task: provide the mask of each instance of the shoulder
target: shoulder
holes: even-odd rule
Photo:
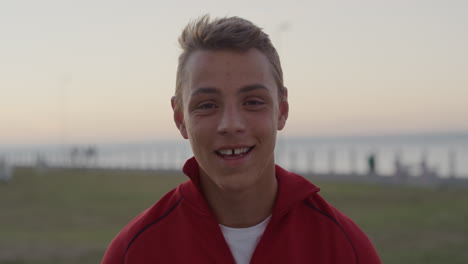
[[[170,191],[151,207],[142,212],[128,223],[112,241],[107,249],[101,264],[120,263],[124,257],[126,252],[132,244],[138,237],[142,233],[148,228],[158,224],[161,221],[170,215],[178,206],[183,199],[180,190],[181,185]]]
[[[310,196],[304,201],[305,205],[314,213],[322,216],[324,222],[328,222],[328,226],[334,226],[336,231],[343,234],[347,242],[352,248],[355,255],[356,263],[381,263],[380,259],[373,245],[368,237],[354,221],[327,202],[318,194],[316,193]]]

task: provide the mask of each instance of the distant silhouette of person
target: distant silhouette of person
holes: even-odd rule
[[[376,175],[376,157],[374,153],[370,153],[368,157],[368,173],[371,177],[372,176]]]
[[[0,182],[6,183],[9,182],[13,175],[13,171],[11,166],[2,158],[0,158]]]
[[[394,168],[395,166],[395,176],[397,177],[398,181],[400,181],[407,177],[409,174],[409,167],[403,164],[401,159],[401,155],[400,151],[397,151],[395,155]]]
[[[352,175],[356,175],[356,160],[357,162],[356,157],[357,157],[355,149],[353,149],[355,148],[351,149],[349,153],[350,157],[350,167],[351,173]]]
[[[419,163],[421,177],[429,177],[432,175],[432,171],[431,170],[428,166],[427,161],[427,150],[423,150],[421,157],[420,165]]]
[[[456,177],[456,154],[455,150],[450,150],[449,153],[449,177],[454,178]]]

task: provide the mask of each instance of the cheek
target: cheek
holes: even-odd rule
[[[276,127],[278,122],[277,115],[277,113],[273,112],[273,114],[270,110],[270,112],[264,114],[258,118],[257,117],[256,123],[260,126],[266,129],[268,129],[270,130]]]
[[[256,119],[250,121],[249,123],[253,133],[254,133],[260,138],[262,138],[262,141],[267,139],[275,135],[277,130],[277,121],[274,116],[270,115],[266,115],[259,118],[254,118]]]
[[[187,130],[189,138],[192,144],[201,144],[199,143],[205,141],[210,138],[210,136],[208,133],[215,130],[211,130],[209,122],[202,122],[206,120],[204,120],[199,118],[192,118],[189,120],[187,120]]]

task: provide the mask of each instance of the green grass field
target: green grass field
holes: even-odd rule
[[[143,210],[150,206],[171,188],[187,179],[183,175],[157,175],[152,172],[71,171],[53,170],[39,174],[27,169],[17,169],[11,183],[0,185],[0,263],[7,264],[32,263],[36,264],[71,263],[99,263],[108,243],[129,220]],[[384,263],[414,264],[453,263],[468,263],[468,189],[458,188],[423,188],[361,184],[322,182],[313,182],[321,188],[321,195],[354,220],[367,233],[374,243]]]

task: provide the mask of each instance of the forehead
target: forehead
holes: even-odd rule
[[[196,89],[200,87],[214,87],[219,89],[232,88],[236,88],[248,85],[259,84],[271,89],[276,89],[276,84],[273,75],[271,66],[265,55],[255,48],[244,52],[228,51],[215,51],[199,50],[194,52],[187,61],[185,68],[185,75],[184,90]]]

